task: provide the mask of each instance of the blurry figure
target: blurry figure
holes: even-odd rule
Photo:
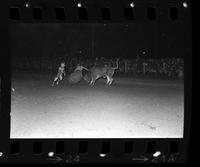
[[[104,66],[106,62],[105,58],[102,56],[101,55],[99,62],[99,66]]]
[[[162,62],[162,67],[164,75],[168,74],[167,73],[167,65],[165,61]]]
[[[84,69],[88,71],[88,69],[84,67],[79,64],[77,64],[77,66],[75,70],[74,71],[74,72],[78,71],[82,71]]]
[[[140,56],[138,55],[137,54],[136,62],[138,62],[140,60]]]
[[[99,60],[97,56],[95,59],[94,65],[97,66],[99,65]]]
[[[147,74],[146,73],[146,66],[149,64],[145,61],[142,63],[143,67],[143,75]]]
[[[86,74],[86,72],[85,72],[86,71],[90,71],[88,69],[84,67],[79,64],[78,63],[74,71],[69,75],[68,80],[70,84],[75,84],[81,81],[82,78],[85,79],[84,77]],[[82,72],[82,71],[84,70],[84,76]]]
[[[52,85],[53,87],[56,81],[57,86],[62,79],[63,81],[64,76],[66,75],[65,70],[65,62],[63,62],[60,64],[60,68],[59,66],[58,71],[56,77],[55,77],[53,82]]]
[[[130,64],[130,60],[126,59],[123,59],[125,69],[125,73],[128,73],[129,71]]]
[[[179,78],[183,78],[184,77],[183,68],[181,65],[178,70],[178,76]]]

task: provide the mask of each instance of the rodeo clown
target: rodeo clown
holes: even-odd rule
[[[75,70],[74,71],[74,72],[78,71],[82,71],[84,69],[88,71],[88,69],[84,67],[79,64],[77,64],[77,66]]]
[[[79,82],[79,80],[80,82],[83,77],[82,71],[85,70],[89,71],[88,70],[88,69],[84,67],[79,64],[78,63],[74,71],[69,75],[68,80],[70,84],[75,84]]]
[[[60,67],[59,66],[58,71],[56,77],[55,77],[53,82],[52,85],[53,87],[56,81],[57,86],[62,79],[63,79],[66,74],[65,71],[65,62],[61,62]]]

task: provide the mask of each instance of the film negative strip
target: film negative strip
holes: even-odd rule
[[[6,38],[5,42],[8,48],[4,48],[5,52],[1,59],[2,66],[1,81],[1,102],[0,125],[1,129],[0,146],[0,163],[75,163],[79,164],[86,163],[170,163],[178,164],[187,162],[188,155],[191,109],[192,60],[191,6],[189,0],[165,0],[161,1],[153,0],[66,0],[53,1],[41,0],[10,0],[4,8],[3,13],[8,22],[7,26],[8,34],[4,34]]]

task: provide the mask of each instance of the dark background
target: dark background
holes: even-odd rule
[[[56,64],[62,61],[69,61],[70,58],[75,57],[81,57],[83,60],[97,57],[114,58],[118,57],[124,59],[136,59],[137,55],[141,56],[143,58],[184,58],[184,34],[183,27],[179,26],[179,21],[172,24],[162,24],[164,28],[161,33],[159,24],[155,23],[139,22],[141,23],[116,23],[112,24],[94,23],[93,24],[89,23],[85,24],[77,23],[74,24],[70,23],[57,24],[45,23],[41,24],[33,23],[26,23],[12,24],[11,29],[11,51],[13,67],[26,66],[27,62],[34,64],[44,66],[50,63]],[[160,42],[162,42],[163,47],[160,46]]]

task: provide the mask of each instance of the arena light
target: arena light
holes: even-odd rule
[[[3,155],[3,152],[0,152],[0,157],[4,156]]]
[[[107,154],[100,153],[99,156],[101,157],[105,157],[106,155]]]
[[[183,7],[187,8],[188,6],[189,5],[185,2],[183,2]]]
[[[29,8],[30,6],[30,2],[26,2],[25,5],[26,8]]]
[[[161,152],[160,151],[156,151],[153,155],[153,157],[157,157],[161,155]]]
[[[82,4],[79,2],[77,5],[77,7],[82,7]]]
[[[144,52],[143,50],[142,54],[146,54],[145,50]]]
[[[130,7],[134,8],[135,6],[134,2],[131,2],[130,5]]]
[[[54,152],[49,152],[48,155],[49,157],[53,157],[54,156]]]

